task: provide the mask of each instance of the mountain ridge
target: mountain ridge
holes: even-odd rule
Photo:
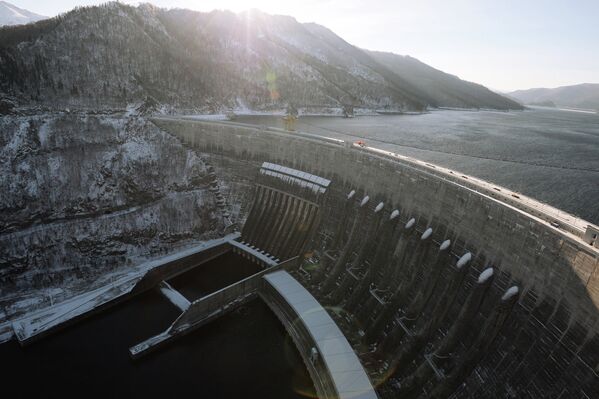
[[[599,83],[581,83],[581,84],[562,86],[554,88],[534,88],[514,91],[505,94],[525,104],[551,102],[558,106],[585,109],[599,110]]]
[[[408,69],[396,59],[353,46],[324,26],[312,23],[301,24],[292,17],[272,15],[253,10],[236,14],[229,11],[199,12],[181,9],[162,9],[147,3],[134,7],[113,2],[98,6],[78,8],[62,15],[30,25],[0,28],[0,93],[19,103],[71,107],[122,107],[151,96],[159,103],[177,109],[191,109],[201,112],[216,112],[232,108],[246,108],[258,110],[281,109],[289,105],[306,108],[330,108],[346,106],[371,109],[422,111],[429,107],[521,109],[520,105],[483,87],[437,70],[417,61]],[[427,80],[413,78],[414,70],[422,70]]]

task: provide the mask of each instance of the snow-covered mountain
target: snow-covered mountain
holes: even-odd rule
[[[121,107],[149,96],[161,103],[180,109],[189,108],[201,111],[211,111],[243,107],[260,110],[279,109],[291,104],[297,107],[338,107],[345,105],[374,109],[415,110],[443,106],[474,108],[519,109],[520,105],[479,85],[464,81],[414,60],[406,64],[401,56],[385,56],[360,49],[348,43],[325,27],[315,24],[303,24],[288,16],[270,15],[255,10],[237,14],[227,11],[199,12],[178,9],[166,10],[147,4],[134,7],[118,3],[109,3],[101,6],[81,8],[34,25],[0,29],[0,93],[17,99],[18,103],[50,105],[54,107]]]
[[[33,22],[49,18],[48,17],[37,14],[24,9],[19,8],[14,5],[4,1],[0,1],[0,26],[9,25],[16,25],[27,24]]]

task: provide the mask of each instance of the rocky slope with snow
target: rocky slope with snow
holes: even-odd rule
[[[407,70],[385,60],[375,54],[352,46],[323,26],[299,23],[292,17],[268,15],[255,10],[237,14],[225,11],[204,13],[178,9],[166,10],[147,4],[134,7],[116,3],[77,9],[64,15],[24,27],[2,28],[0,33],[0,93],[21,105],[42,104],[57,107],[122,107],[129,102],[150,96],[159,102],[181,110],[188,109],[205,112],[236,108],[248,108],[256,110],[282,109],[290,104],[300,108],[339,107],[343,105],[373,109],[417,110],[441,106],[508,108],[519,109],[520,105],[483,88],[438,71],[424,77],[428,82],[425,87],[413,75],[432,68],[420,63]],[[435,87],[451,77],[451,85],[438,92]]]
[[[210,166],[194,152],[182,146],[178,140],[163,132],[141,115],[74,113],[60,112],[32,115],[13,115],[0,117],[0,294],[0,310],[37,290],[77,293],[79,289],[88,289],[91,282],[110,273],[122,273],[135,264],[135,256],[151,257],[166,253],[184,245],[223,236],[227,216],[218,205],[216,192],[210,190]]]

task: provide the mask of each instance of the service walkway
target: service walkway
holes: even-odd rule
[[[278,271],[264,276],[265,281],[293,308],[299,319],[310,335],[318,352],[313,354],[324,362],[333,382],[339,398],[368,399],[376,399],[377,395],[367,375],[354,351],[336,324],[321,305],[307,290],[286,271]]]

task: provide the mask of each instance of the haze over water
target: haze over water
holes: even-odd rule
[[[520,112],[472,111],[437,111],[421,115],[375,116],[361,116],[351,119],[321,116],[303,116],[298,119],[297,130],[350,140],[364,139],[367,145],[388,150],[437,164],[490,181],[554,206],[594,223],[599,224],[599,115],[537,108]],[[282,117],[268,116],[242,116],[235,121],[283,127]]]

